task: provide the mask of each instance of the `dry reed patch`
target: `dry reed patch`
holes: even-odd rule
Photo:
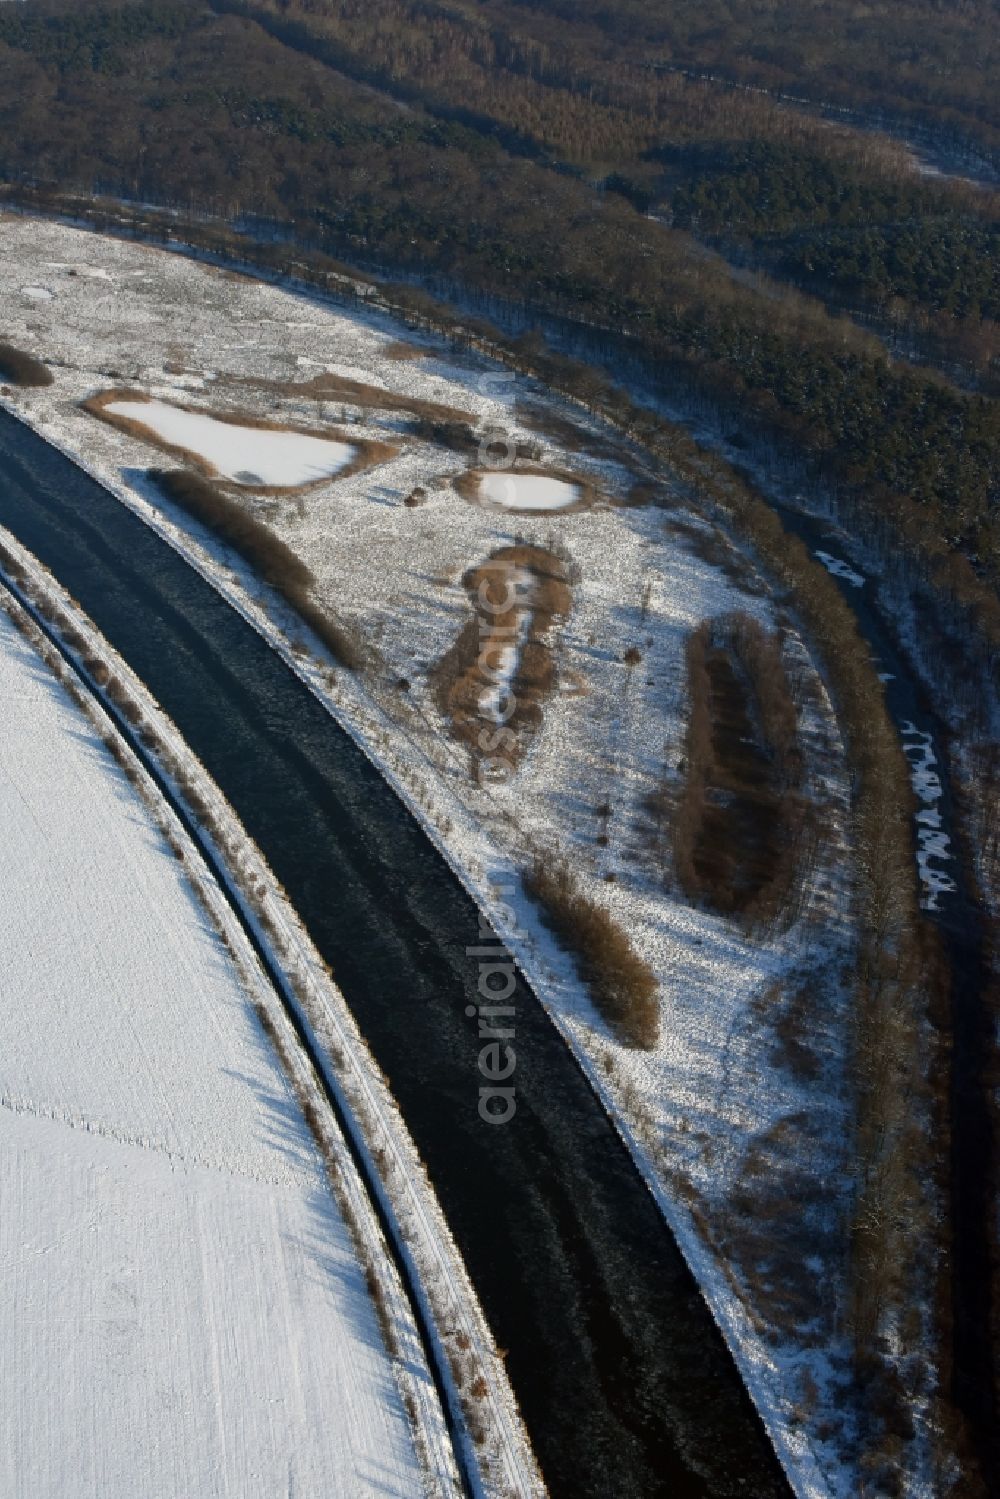
[[[394,340],[382,350],[383,357],[395,362],[414,362],[428,357],[430,351],[413,344],[404,340]]]
[[[772,1000],[770,1020],[773,1037],[771,1053],[774,1063],[802,1085],[816,1084],[822,1076],[824,1067],[823,1038],[818,1032],[816,1009],[817,986],[813,983],[802,981],[785,995],[777,985],[769,993]]]
[[[467,572],[462,579],[474,613],[430,674],[435,701],[457,739],[469,748],[473,774],[506,776],[513,772],[542,721],[544,704],[557,685],[557,671],[550,637],[554,623],[568,617],[573,606],[569,566],[545,548],[521,544],[498,549],[483,563]]]
[[[844,1205],[837,1190],[842,1179],[831,1167],[829,1142],[810,1114],[798,1113],[787,1116],[751,1142],[729,1196],[724,1221],[723,1253],[735,1270],[742,1298],[764,1318],[773,1337],[775,1330],[804,1346],[832,1338],[848,1275],[848,1257],[841,1226]]]
[[[749,616],[736,615],[703,624],[690,636],[686,650],[690,710],[685,747],[685,784],[673,817],[674,862],[681,885],[690,898],[705,901],[722,914],[741,918],[747,924],[773,925],[788,906],[805,853],[818,835],[812,810],[801,790],[803,771],[796,700],[783,663],[780,636],[770,636]]]
[[[524,879],[527,890],[540,904],[546,924],[574,956],[581,979],[587,986],[595,1005],[621,1042],[638,1049],[654,1049],[659,1034],[659,1002],[656,976],[607,909],[590,899],[580,888],[569,866],[550,859],[538,858]]]
[[[515,415],[520,425],[548,439],[558,446],[571,453],[585,453],[602,460],[623,461],[622,447],[610,439],[590,432],[570,419],[539,404],[519,397],[515,403]]]
[[[611,497],[594,481],[579,472],[518,461],[509,470],[470,469],[454,479],[453,486],[457,493],[469,502],[485,508],[500,510],[513,515],[562,515],[579,512],[590,508],[599,501],[609,501]],[[512,477],[535,477],[548,479],[573,487],[578,496],[570,503],[549,509],[533,506],[510,506],[494,504],[482,494],[482,484],[485,479],[496,474],[506,474]]]
[[[668,531],[688,542],[691,550],[700,560],[719,570],[745,592],[754,593],[764,592],[754,574],[747,557],[736,549],[719,526],[714,524],[709,531],[674,515],[668,522]]]
[[[287,496],[311,491],[326,484],[340,481],[391,459],[398,451],[398,445],[358,437],[335,428],[318,428],[274,420],[243,411],[223,411],[168,399],[165,405],[230,426],[301,435],[323,441],[341,443],[350,448],[354,456],[338,471],[298,485],[281,486],[253,485],[252,490],[255,495]],[[112,388],[87,398],[80,403],[82,409],[117,429],[156,447],[161,451],[187,464],[215,483],[244,492],[250,487],[221,475],[210,463],[194,450],[167,442],[151,427],[137,418],[110,411],[109,407],[118,402],[150,404],[152,399],[148,393],[126,388]]]
[[[657,507],[661,509],[668,509],[674,501],[668,484],[661,482],[652,482],[644,478],[634,478],[630,486],[625,503],[629,508],[638,508]],[[630,469],[630,473],[634,474],[636,470]]]
[[[244,558],[262,578],[282,595],[341,665],[353,670],[362,668],[367,662],[367,654],[357,632],[331,615],[313,596],[315,578],[308,566],[263,523],[244,509],[243,503],[198,475],[182,470],[150,470],[150,476],[168,498],[210,529]]]
[[[468,411],[451,405],[393,392],[383,387],[324,371],[304,381],[262,379],[244,376],[221,375],[215,383],[221,386],[250,388],[283,398],[335,402],[368,410],[398,413],[432,421],[473,423],[476,418]]]
[[[0,378],[16,386],[24,388],[39,388],[53,385],[53,375],[44,363],[27,353],[4,341],[0,341]]]

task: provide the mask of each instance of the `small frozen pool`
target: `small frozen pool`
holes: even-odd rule
[[[541,474],[504,472],[483,473],[479,482],[479,496],[483,501],[513,510],[553,511],[567,508],[578,503],[581,497],[580,486],[569,481]]]
[[[190,411],[165,401],[122,399],[106,403],[101,410],[106,416],[146,428],[160,443],[189,452],[222,477],[248,487],[298,487],[338,474],[353,461],[357,450],[350,444],[284,429],[259,428],[221,421],[206,413]]]

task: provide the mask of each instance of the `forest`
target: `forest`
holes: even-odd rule
[[[771,97],[684,77],[674,64],[711,63],[711,5],[574,4],[575,26],[560,25],[560,5],[432,3],[428,0],[149,0],[146,4],[38,0],[0,12],[0,177],[11,184],[119,196],[274,229],[361,265],[429,279],[458,298],[616,332],[687,400],[712,403],[733,432],[767,433],[879,516],[891,515],[963,555],[988,580],[1000,576],[997,475],[996,193],[916,173],[897,140],[829,121]],[[962,70],[962,97],[915,64],[895,84],[926,123],[987,150],[988,101],[974,95],[981,63]],[[858,28],[825,28],[813,62],[795,75],[834,95]],[[990,50],[984,9],[968,6],[949,46]],[[850,103],[864,109],[868,77],[889,77],[900,35],[870,56]],[[748,78],[765,67],[765,37],[789,7],[768,7],[755,48],[739,55]],[[911,37],[940,21],[929,5],[904,6]],[[922,350],[901,358],[891,332],[927,335]]]

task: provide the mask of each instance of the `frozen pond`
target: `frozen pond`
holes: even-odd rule
[[[833,576],[838,577],[855,587],[863,587],[866,581],[863,575],[858,572],[846,562],[823,550],[816,550],[815,555]]]
[[[356,450],[349,444],[289,430],[259,428],[231,423],[158,400],[123,399],[106,403],[102,409],[105,415],[141,425],[161,443],[190,452],[220,476],[243,485],[257,487],[296,487],[336,475],[353,461]]]
[[[498,472],[482,474],[479,484],[480,499],[513,510],[553,511],[567,508],[579,502],[581,492],[579,486],[569,481],[540,474]]]

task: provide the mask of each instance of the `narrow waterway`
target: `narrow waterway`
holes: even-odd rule
[[[497,1338],[550,1491],[558,1499],[721,1499],[788,1495],[788,1486],[717,1329],[652,1199],[575,1063],[530,991],[520,984],[515,994],[518,1110],[509,1125],[493,1127],[479,1119],[478,1024],[465,1013],[477,1000],[479,918],[472,903],[418,825],[358,749],[253,629],[163,541],[94,481],[12,418],[0,412],[0,521],[45,562],[154,693],[241,816],[324,954],[402,1108]]]
[[[949,1189],[951,1210],[950,1274],[952,1338],[952,1396],[966,1422],[968,1443],[977,1458],[988,1493],[1000,1492],[1000,1415],[996,1403],[991,1232],[998,1167],[988,1087],[996,1043],[990,1011],[983,998],[988,984],[983,955],[983,920],[961,858],[945,728],[879,612],[874,583],[848,561],[842,535],[824,519],[776,504],[786,528],[798,535],[837,580],[871,649],[884,684],[886,703],[910,765],[916,804],[914,842],[924,910],[939,930],[949,969],[951,1040]]]

